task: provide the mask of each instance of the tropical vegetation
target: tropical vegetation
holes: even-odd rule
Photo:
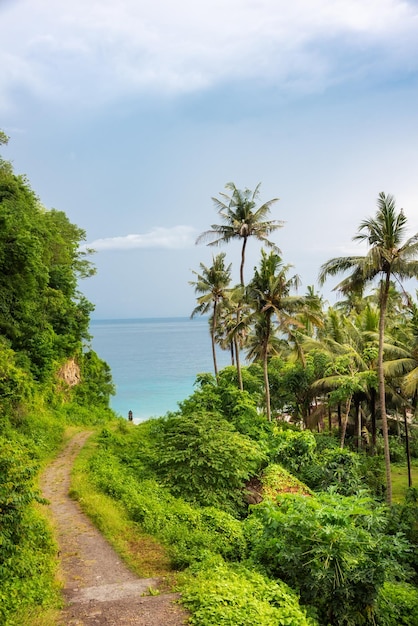
[[[72,493],[133,563],[133,550],[146,534],[159,548],[195,626],[414,626],[418,621],[418,493],[413,483],[418,473],[418,433],[416,428],[418,307],[415,296],[400,286],[403,279],[417,277],[418,236],[405,238],[406,218],[389,195],[379,194],[377,216],[364,221],[356,238],[369,244],[367,255],[330,260],[320,268],[320,281],[345,271],[351,272],[337,287],[346,299],[330,307],[310,285],[303,296],[295,291],[301,282],[270,237],[284,224],[269,217],[276,199],[257,206],[261,188],[240,190],[232,182],[214,203],[222,220],[198,239],[219,245],[239,238],[242,242],[238,285],[231,284],[232,268],[223,252],[213,257],[211,266],[201,263],[191,282],[198,300],[192,315],[207,314],[214,373],[197,372],[194,393],[179,402],[178,411],[135,425],[115,416],[108,406],[113,387],[109,366],[90,348],[89,325],[92,306],[79,291],[79,282],[95,272],[88,252],[81,247],[86,234],[61,212],[44,208],[25,177],[15,174],[9,162],[1,160],[0,173],[0,622],[6,625],[32,624],[51,607],[59,607],[54,535],[44,513],[37,483],[38,472],[62,446],[69,425],[95,430],[94,442],[77,462]],[[250,278],[244,283],[246,242],[251,236],[265,246]],[[105,518],[108,505],[99,508],[94,502],[114,502],[124,531]],[[231,365],[219,370],[215,354],[222,349],[231,352]],[[395,469],[404,477],[403,493],[391,489]],[[115,533],[132,532],[132,541],[116,541]],[[0,145],[8,141],[0,132]]]
[[[113,417],[108,400],[114,391],[110,368],[91,348],[89,340],[89,321],[93,306],[78,289],[79,281],[92,275],[95,271],[87,253],[80,248],[85,236],[84,231],[71,223],[63,212],[45,209],[25,177],[15,174],[10,163],[0,158],[0,623],[21,625],[29,622],[31,612],[57,605],[59,594],[56,578],[56,547],[49,523],[38,505],[43,502],[36,484],[39,469],[62,445],[66,427],[71,424],[103,424]],[[4,133],[0,133],[0,144],[6,144],[8,139]]]

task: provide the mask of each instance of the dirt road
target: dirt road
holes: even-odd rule
[[[72,466],[75,458],[90,434],[83,432],[74,436],[63,451],[46,469],[41,480],[41,489],[43,494],[49,501],[60,552],[61,568],[64,585],[63,592],[66,605],[56,626],[100,626],[104,625],[169,626],[181,626],[187,622],[187,614],[176,602],[177,594],[148,595],[150,589],[158,590],[159,580],[154,578],[140,579],[126,567],[108,543],[81,510],[78,504],[69,498],[70,476]]]

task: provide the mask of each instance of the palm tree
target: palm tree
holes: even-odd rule
[[[318,343],[318,347],[331,359],[323,377],[315,381],[312,385],[312,389],[319,389],[328,393],[329,402],[337,401],[340,407],[344,403],[345,411],[340,426],[340,447],[344,447],[346,432],[353,399],[357,406],[356,414],[357,430],[357,444],[360,448],[361,434],[361,419],[360,404],[362,399],[370,400],[373,396],[374,390],[377,383],[375,364],[377,360],[377,339],[375,345],[371,332],[362,324],[367,315],[352,315],[347,317],[335,309],[330,308],[327,315],[326,326],[328,330]],[[311,341],[309,347],[315,350],[315,342]]]
[[[213,197],[212,199],[222,220],[223,224],[213,224],[210,230],[204,232],[196,239],[196,244],[215,238],[207,245],[218,245],[222,243],[228,243],[232,240],[241,239],[242,243],[240,273],[240,283],[244,286],[244,274],[245,254],[248,237],[253,236],[266,245],[280,252],[276,245],[267,239],[271,233],[283,226],[283,222],[276,220],[266,220],[272,205],[279,200],[275,198],[257,207],[256,202],[259,196],[260,182],[254,191],[248,189],[242,190],[237,189],[234,183],[230,182],[225,185],[225,188],[231,190],[232,194],[220,193],[221,199]]]
[[[374,218],[368,218],[360,224],[358,233],[353,239],[359,241],[366,241],[370,248],[365,256],[350,256],[331,259],[321,267],[319,278],[320,284],[324,283],[326,278],[350,270],[351,274],[346,278],[335,288],[345,294],[362,291],[364,286],[379,278],[379,342],[378,365],[379,395],[380,409],[384,441],[387,493],[387,502],[391,505],[392,495],[389,443],[385,396],[385,383],[383,362],[385,321],[390,286],[392,277],[400,281],[404,279],[418,276],[418,262],[416,258],[418,251],[418,233],[404,241],[407,219],[401,209],[399,213],[396,209],[394,197],[381,192],[378,197],[377,204],[378,208]]]
[[[230,282],[231,270],[231,264],[225,268],[225,252],[213,257],[213,264],[209,268],[200,262],[200,272],[192,271],[197,277],[197,281],[189,281],[189,284],[194,285],[196,294],[202,294],[197,299],[198,304],[193,311],[191,315],[192,319],[197,314],[205,314],[212,310],[212,316],[210,320],[210,325],[212,349],[214,368],[216,379],[218,379],[218,370],[216,356],[215,339],[218,317],[218,308],[222,300],[226,298],[227,290]]]
[[[304,300],[304,305],[298,316],[304,327],[304,333],[311,337],[313,337],[319,328],[322,328],[324,324],[324,302],[322,296],[314,291],[315,289],[313,285],[308,285],[307,288]]]
[[[228,308],[229,318],[227,324],[228,327],[226,336],[226,340],[232,343],[234,357],[237,371],[238,387],[242,392],[243,386],[242,373],[240,359],[240,353],[246,343],[248,334],[248,326],[249,322],[247,312],[248,306],[244,301],[245,290],[243,286],[238,285],[229,291]]]
[[[254,276],[248,287],[249,304],[254,309],[256,322],[255,331],[260,343],[259,354],[263,363],[267,419],[271,422],[270,391],[268,373],[268,360],[274,349],[274,333],[273,316],[275,317],[278,330],[282,333],[288,334],[294,326],[302,327],[302,323],[297,320],[296,315],[301,305],[304,301],[304,297],[290,296],[291,287],[297,287],[299,283],[299,278],[296,274],[290,278],[286,277],[291,265],[283,265],[282,260],[274,251],[268,255],[263,250],[259,269],[255,269]],[[250,356],[257,354],[252,345]]]

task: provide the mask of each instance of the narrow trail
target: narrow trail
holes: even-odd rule
[[[73,437],[62,452],[46,469],[41,478],[41,489],[44,497],[48,499],[60,552],[61,572],[64,583],[63,593],[66,605],[56,626],[101,626],[105,625],[168,626],[181,626],[187,622],[187,613],[175,603],[178,594],[164,593],[155,596],[147,595],[150,588],[158,589],[158,578],[140,579],[125,566],[112,548],[81,510],[78,504],[69,497],[70,475],[74,460],[90,435],[88,432],[81,432]]]

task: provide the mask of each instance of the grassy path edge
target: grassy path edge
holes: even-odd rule
[[[110,497],[98,490],[89,478],[89,462],[97,447],[94,433],[87,441],[77,457],[72,469],[70,496],[78,501],[83,511],[100,531],[131,570],[139,576],[144,578],[157,576],[166,580],[168,589],[174,585],[174,578],[169,559],[162,545],[151,536],[143,532],[138,524],[129,519],[124,507]]]

